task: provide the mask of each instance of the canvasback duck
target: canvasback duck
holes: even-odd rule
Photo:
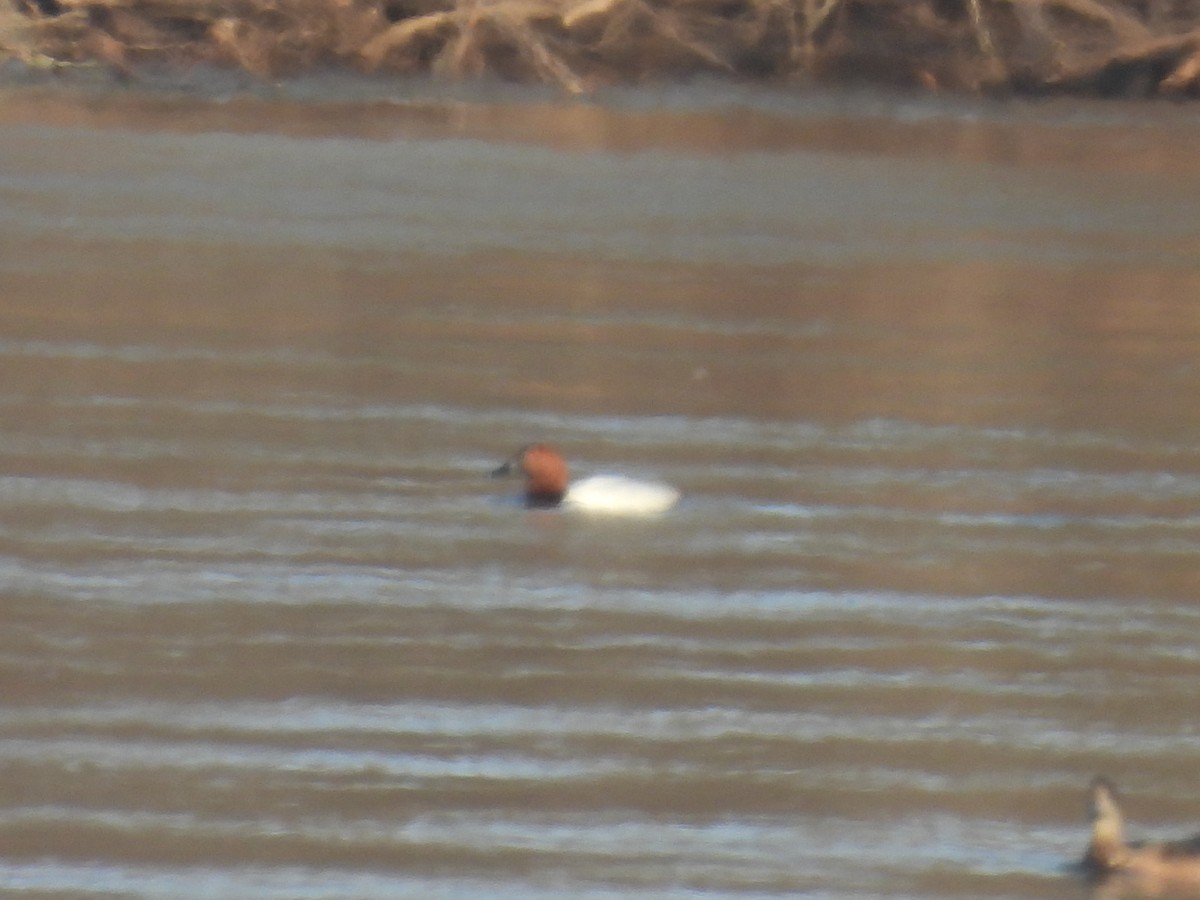
[[[1090,816],[1093,832],[1083,860],[1083,867],[1096,877],[1103,878],[1111,875],[1163,884],[1200,888],[1200,834],[1179,841],[1125,843],[1123,817],[1119,807],[1115,788],[1107,778],[1098,775],[1092,782],[1090,792]]]
[[[680,493],[674,488],[662,483],[641,481],[618,475],[596,475],[570,484],[567,464],[559,452],[548,444],[536,443],[524,447],[492,473],[496,477],[519,472],[525,477],[524,503],[531,508],[569,507],[591,512],[633,515],[652,515],[667,510],[677,502]]]

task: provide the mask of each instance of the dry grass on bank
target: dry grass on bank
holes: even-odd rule
[[[142,64],[234,66],[267,78],[324,67],[352,67],[367,72],[426,73],[453,78],[492,76],[517,81],[554,83],[575,94],[603,85],[713,73],[749,79],[859,82],[956,90],[1200,96],[1200,0],[0,0],[0,52],[33,65],[53,66],[102,62],[129,76]]]

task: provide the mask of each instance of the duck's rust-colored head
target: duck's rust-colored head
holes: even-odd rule
[[[495,477],[507,476],[518,470],[525,477],[525,504],[532,508],[543,508],[559,506],[566,494],[569,475],[567,464],[557,450],[545,443],[534,443],[524,447],[491,474]]]

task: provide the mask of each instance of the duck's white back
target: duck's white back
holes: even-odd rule
[[[663,512],[675,504],[679,498],[679,492],[674,488],[663,483],[641,481],[618,475],[596,475],[574,483],[569,488],[563,502],[567,506],[589,512],[612,514],[647,515]]]

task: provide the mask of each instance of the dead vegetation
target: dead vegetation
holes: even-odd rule
[[[517,81],[553,83],[574,94],[603,85],[712,73],[739,78],[873,83],[934,89],[1002,92],[1063,92],[1129,96],[1200,96],[1200,0],[0,0],[0,52],[37,67],[101,63],[129,77],[143,64],[234,66],[266,78],[328,67],[354,67],[365,72],[428,73],[449,78],[497,77]]]

